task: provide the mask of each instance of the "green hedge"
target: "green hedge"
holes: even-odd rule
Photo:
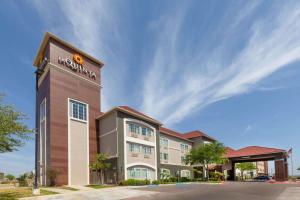
[[[125,186],[134,186],[145,185],[149,185],[150,183],[150,181],[148,180],[143,180],[133,179],[129,179],[127,180],[122,181],[121,180],[120,185]]]

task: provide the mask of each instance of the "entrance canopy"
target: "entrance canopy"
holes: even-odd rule
[[[234,166],[235,168],[235,163],[248,162],[267,161],[274,160],[275,162],[275,179],[278,181],[284,181],[288,179],[288,167],[287,162],[288,154],[286,150],[281,149],[264,147],[256,146],[247,146],[249,147],[242,148],[238,150],[235,150],[231,148],[227,147],[226,149],[227,151],[225,157],[230,161],[231,165],[231,179],[234,179],[235,175],[235,171]]]
[[[231,148],[227,147],[227,152],[225,157],[232,161],[239,162],[247,162],[264,161],[280,159],[287,158],[288,156],[287,151],[282,149],[264,147],[256,146],[247,146],[249,147],[242,148],[238,150],[235,150]]]

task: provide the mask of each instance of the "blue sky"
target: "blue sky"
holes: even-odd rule
[[[294,168],[300,166],[300,152],[299,148],[300,134],[300,27],[300,1],[193,1],[141,1],[137,0],[121,1],[43,1],[7,1],[1,1],[0,14],[0,57],[1,61],[0,92],[6,94],[5,102],[14,105],[29,116],[28,125],[34,128],[34,68],[32,62],[45,31],[50,31],[103,61],[105,65],[102,71],[103,86],[102,99],[102,112],[116,105],[129,105],[163,122],[167,127],[183,132],[198,129],[218,139],[226,145],[236,148],[252,145],[275,147],[285,149],[294,148]],[[34,142],[30,141],[18,152],[0,154],[0,171],[17,174],[32,170],[34,165]]]

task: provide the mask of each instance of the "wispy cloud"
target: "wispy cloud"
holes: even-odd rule
[[[295,2],[290,2],[284,5],[272,5],[266,14],[249,23],[249,17],[254,17],[250,14],[258,7],[256,2],[253,6],[246,5],[240,9],[232,11],[237,17],[230,20],[236,26],[228,26],[229,30],[226,30],[226,37],[220,33],[219,44],[211,48],[207,48],[206,52],[201,49],[201,43],[197,49],[193,46],[188,47],[186,51],[179,49],[182,38],[181,34],[184,30],[184,18],[187,13],[186,11],[177,10],[175,15],[171,14],[166,18],[162,26],[159,28],[161,32],[160,38],[152,62],[149,62],[150,69],[148,78],[144,80],[143,110],[151,115],[160,119],[170,125],[180,122],[183,119],[210,104],[224,99],[250,91],[256,83],[265,78],[279,69],[284,67],[300,58],[300,24],[299,19],[300,15],[300,6]],[[236,40],[241,40],[240,43],[245,44],[237,52],[233,51],[231,56],[232,43],[236,42]],[[247,37],[238,38],[234,33],[242,29]],[[248,13],[246,15],[239,14],[240,12]],[[247,28],[243,23],[247,23]],[[225,24],[219,24],[221,27]]]
[[[247,125],[247,126],[244,131],[243,134],[246,134],[253,130],[255,128],[251,125]]]
[[[102,107],[105,111],[114,104],[124,90],[122,82],[124,82],[123,77],[126,76],[127,70],[127,66],[124,61],[130,52],[130,49],[126,37],[125,24],[122,24],[122,16],[126,18],[126,14],[119,9],[126,4],[120,2],[114,5],[109,1],[81,1],[75,2],[71,0],[55,1],[50,2],[35,0],[32,5],[38,12],[42,18],[46,26],[48,31],[52,31],[67,40],[71,42],[80,48],[103,61],[107,68],[102,71],[102,83],[104,87],[102,95]]]
[[[279,2],[273,2],[269,5],[260,5],[266,2],[257,1],[237,2],[220,10],[224,14],[219,14],[215,7],[205,16],[190,16],[196,12],[193,4],[186,3],[164,5],[163,10],[156,9],[154,15],[140,21],[149,25],[147,30],[139,30],[140,34],[151,35],[144,44],[146,48],[150,47],[147,55],[139,54],[143,59],[140,65],[146,66],[138,69],[143,71],[143,79],[134,78],[134,83],[128,84],[125,80],[131,80],[132,72],[126,58],[135,56],[131,51],[127,35],[130,28],[128,22],[133,20],[129,13],[132,7],[127,4],[114,4],[109,1],[83,1],[76,3],[70,0],[47,3],[43,1],[35,1],[34,6],[49,28],[56,33],[63,36],[83,49],[101,59],[107,64],[107,68],[103,71],[104,86],[102,100],[104,110],[117,104],[122,104],[129,96],[140,97],[136,99],[135,105],[140,105],[140,110],[160,120],[168,125],[176,124],[212,103],[251,91],[259,81],[300,58],[300,23],[299,19],[300,7],[298,2],[288,1],[284,5]],[[140,86],[133,89],[133,85],[142,85]]]

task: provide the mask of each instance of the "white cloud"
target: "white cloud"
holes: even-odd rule
[[[255,128],[251,125],[247,125],[247,127],[245,129],[243,133],[246,134],[254,129]]]
[[[144,86],[144,98],[142,110],[170,125],[179,122],[183,119],[210,104],[224,99],[250,91],[256,83],[288,64],[297,61],[300,57],[300,24],[299,20],[300,14],[299,4],[291,3],[284,5],[272,5],[269,12],[250,24],[244,32],[249,35],[244,47],[238,52],[231,56],[229,52],[231,48],[230,44],[236,42],[238,39],[234,33],[243,26],[243,21],[249,18],[258,6],[250,6],[246,5],[240,11],[248,14],[247,15],[236,13],[236,18],[231,19],[234,26],[228,26],[226,33],[226,37],[220,40],[220,45],[215,46],[212,51],[203,52],[200,43],[198,49],[193,46],[190,46],[191,51],[186,52],[178,50],[182,37],[178,36],[184,28],[183,18],[186,13],[179,15],[169,15],[165,21],[164,26],[159,27],[162,33],[153,58],[153,62],[148,63],[150,67],[148,79],[145,79]],[[229,63],[227,60],[229,56]]]
[[[126,84],[126,79],[132,80],[129,75],[129,63],[126,61],[127,57],[133,57],[127,35],[130,28],[129,21],[138,22],[130,19],[130,7],[126,4],[113,4],[109,1],[81,1],[77,4],[70,0],[47,3],[35,0],[34,6],[47,25],[52,30],[93,55],[103,60],[106,65],[103,76],[104,84],[102,99],[104,110],[127,101],[129,96],[141,96],[140,110],[152,116],[169,125],[177,123],[212,103],[250,91],[260,81],[290,63],[296,61],[300,58],[300,35],[299,6],[298,2],[288,2],[283,5],[278,2],[273,2],[262,10],[260,1],[251,1],[233,4],[232,6],[224,7],[225,11],[222,16],[215,14],[218,10],[208,14],[201,25],[196,23],[200,18],[189,21],[188,16],[193,8],[193,4],[187,5],[183,3],[174,5],[168,5],[149,18],[143,19],[149,25],[147,30],[139,30],[141,34],[147,34],[152,36],[145,44],[151,46],[146,56],[142,54],[143,75],[143,79],[134,79],[134,83]],[[142,85],[141,87],[127,88],[134,85]],[[200,30],[209,30],[203,34]],[[194,30],[188,33],[189,29]],[[137,101],[132,104],[139,104]],[[157,20],[148,21],[156,18]]]
[[[122,19],[127,16],[120,9],[120,7],[126,5],[121,2],[113,6],[109,1],[77,1],[75,2],[71,0],[55,1],[48,2],[37,0],[33,2],[33,6],[43,19],[48,31],[51,31],[66,39],[80,48],[103,61],[105,65],[105,70],[102,70],[102,83],[104,86],[102,96],[102,108],[106,110],[113,106],[117,99],[119,99],[119,94],[122,94],[124,82],[123,78],[127,74],[127,69],[124,59],[126,55],[130,54],[130,50],[124,29],[129,24],[123,24]]]

